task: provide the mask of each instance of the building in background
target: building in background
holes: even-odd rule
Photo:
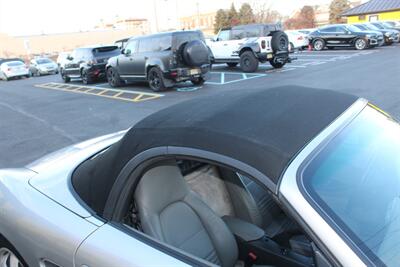
[[[209,35],[213,35],[216,12],[212,12],[208,13],[204,13],[180,18],[180,25],[181,29],[188,30],[195,30],[197,29],[203,31],[203,32],[206,36]]]
[[[395,20],[400,21],[400,0],[372,0],[362,4],[354,7],[342,13],[342,16],[347,17],[347,22],[350,23],[366,22],[371,21],[376,21]]]
[[[134,31],[143,34],[148,34],[150,31],[150,25],[148,20],[147,19],[139,18],[121,18],[117,17],[112,21],[104,22],[106,21],[101,20],[99,24],[95,26],[95,29],[102,30],[109,30],[114,29],[125,30]]]

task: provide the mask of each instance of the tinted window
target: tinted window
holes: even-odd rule
[[[363,25],[353,25],[356,27],[361,30],[364,30],[365,31],[369,29]]]
[[[116,56],[120,54],[120,48],[119,50],[118,46],[110,46],[108,47],[102,47],[96,48],[92,50],[93,56],[97,58],[98,57],[104,58],[107,57],[111,57]],[[89,54],[88,56],[90,56]]]
[[[400,260],[400,157],[400,127],[398,123],[389,117],[369,106],[340,133],[329,142],[309,164],[305,169],[302,175],[306,190],[318,205],[351,240],[376,266],[399,266]]]
[[[172,36],[170,35],[165,35],[163,36],[147,38],[146,38],[139,40],[139,47],[138,51],[141,52],[152,52],[163,51],[171,49],[172,40]]]
[[[336,27],[327,27],[320,30],[322,32],[336,32]]]
[[[21,66],[25,64],[19,61],[13,61],[15,62],[10,62],[6,63],[6,65],[12,67],[17,66]]]
[[[246,37],[250,38],[253,37],[257,37],[261,36],[261,28],[259,27],[248,27],[250,28],[246,29]]]
[[[39,59],[35,61],[38,63],[36,64],[45,64],[52,63],[52,61],[48,59]]]
[[[237,40],[241,39],[246,38],[246,34],[245,30],[241,29],[233,29],[231,32],[231,39],[233,40]]]
[[[384,29],[384,27],[378,23],[372,23],[372,25],[373,25],[379,29]]]
[[[218,41],[226,41],[230,39],[230,30],[224,30],[220,31],[220,32],[218,36]]]
[[[174,49],[178,49],[181,45],[187,42],[189,42],[193,40],[204,40],[204,37],[202,33],[200,32],[186,32],[184,33],[180,33],[174,34],[174,41],[173,43]]]

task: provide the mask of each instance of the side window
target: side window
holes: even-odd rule
[[[154,39],[152,38],[144,38],[139,41],[139,46],[138,51],[139,53],[152,51],[153,47],[153,43],[152,43]]]
[[[336,27],[336,32],[339,33],[343,33],[347,32],[347,29],[344,27]]]
[[[224,30],[220,31],[220,32],[218,36],[218,41],[226,41],[230,39],[230,30]]]
[[[321,29],[321,32],[325,33],[329,33],[336,32],[336,27],[329,27]]]
[[[259,37],[261,36],[261,32],[260,28],[252,27],[248,27],[250,28],[246,29],[246,37],[249,38],[255,37]]]
[[[242,29],[234,29],[233,28],[232,33],[231,39],[234,40],[239,40],[245,38],[246,38],[246,31],[245,31]]]
[[[125,51],[130,50],[131,54],[136,53],[137,51],[138,40],[133,40],[129,42],[128,43],[125,48]]]
[[[154,50],[152,51],[164,51],[169,50],[171,49],[172,41],[172,36],[170,35],[167,35],[157,38],[155,42],[154,43]]]

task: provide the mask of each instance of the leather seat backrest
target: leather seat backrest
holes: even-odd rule
[[[145,173],[141,179],[135,192],[134,198],[137,206],[143,232],[159,240],[210,262],[223,266],[233,266],[236,262],[238,258],[238,250],[235,238],[221,218],[219,217],[195,195],[190,191],[178,167],[176,166],[159,166],[153,168]]]

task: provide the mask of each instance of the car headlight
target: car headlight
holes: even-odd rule
[[[368,35],[367,33],[366,38],[371,38],[373,36],[369,34]]]
[[[386,32],[385,35],[386,37],[390,37],[391,35],[391,33],[390,32]]]

